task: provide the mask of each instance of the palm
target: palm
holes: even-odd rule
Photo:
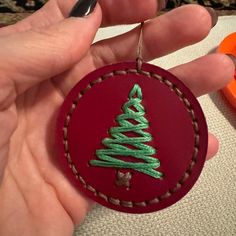
[[[57,163],[57,156],[55,150],[54,143],[55,127],[58,110],[64,99],[63,95],[58,91],[62,90],[50,80],[48,80],[31,89],[17,100],[16,106],[18,121],[18,126],[11,141],[9,159],[6,169],[7,174],[3,181],[3,185],[6,189],[2,188],[2,192],[10,196],[17,196],[17,201],[15,199],[9,199],[7,209],[12,212],[17,210],[18,214],[7,223],[13,224],[22,220],[21,225],[27,225],[27,231],[31,230],[29,226],[33,229],[45,225],[52,226],[52,233],[55,228],[58,230],[57,235],[63,235],[71,233],[75,222],[73,220],[79,222],[84,216],[88,207],[88,201],[81,196],[78,191],[76,192],[58,168]],[[73,206],[71,206],[71,199],[73,199]],[[50,231],[47,227],[47,236]]]

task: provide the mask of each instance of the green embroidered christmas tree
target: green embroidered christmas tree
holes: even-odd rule
[[[119,126],[110,128],[109,132],[112,138],[105,138],[102,142],[106,149],[100,149],[95,152],[99,160],[91,160],[90,163],[93,166],[131,169],[146,174],[155,178],[161,178],[163,174],[156,170],[160,165],[160,161],[152,155],[156,154],[156,149],[149,145],[144,144],[152,141],[152,136],[145,129],[149,128],[149,123],[145,117],[145,111],[143,105],[141,104],[142,100],[142,92],[140,86],[136,83],[130,92],[128,101],[124,104],[122,109],[124,113],[118,116],[116,120]],[[125,157],[131,157],[136,159],[137,161],[133,162],[125,161]],[[129,132],[136,134],[131,136],[127,134],[131,133]]]

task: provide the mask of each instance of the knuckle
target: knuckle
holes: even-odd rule
[[[0,111],[0,131],[1,129],[0,138],[0,148],[7,144],[10,138],[10,137],[16,128],[17,126],[17,114],[14,106],[12,106],[7,109],[3,111]]]
[[[17,95],[16,87],[13,80],[12,80],[5,78],[1,78],[0,76],[0,110],[4,110],[8,108],[15,100]]]

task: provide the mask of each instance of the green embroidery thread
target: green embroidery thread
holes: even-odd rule
[[[106,138],[102,141],[103,145],[107,147],[107,149],[100,149],[95,152],[99,160],[91,160],[90,163],[92,166],[105,167],[121,168],[132,169],[143,173],[155,178],[162,178],[163,174],[156,170],[160,165],[160,161],[156,158],[152,157],[152,155],[156,154],[156,149],[143,143],[152,141],[152,135],[145,131],[143,131],[149,127],[149,121],[144,117],[145,111],[143,105],[141,104],[142,100],[142,92],[140,86],[136,83],[129,94],[129,100],[124,104],[122,109],[124,113],[118,116],[116,120],[120,126],[110,128],[109,132],[112,138]],[[114,156],[131,157],[142,160],[142,162],[127,162],[114,157]],[[130,132],[134,133],[138,135],[138,137],[130,137],[124,134],[126,132]],[[124,145],[126,145],[134,147],[132,148]],[[132,120],[134,122],[129,122]]]

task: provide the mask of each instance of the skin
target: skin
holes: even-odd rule
[[[157,7],[157,0],[148,0],[148,4],[143,4],[144,0],[101,0],[92,14],[84,18],[66,18],[76,1],[51,0],[40,10],[26,19],[14,25],[0,29],[0,143],[0,235],[58,235],[72,235],[74,226],[80,224],[93,204],[73,187],[57,166],[57,158],[54,148],[54,138],[55,123],[58,111],[66,95],[77,82],[87,73],[106,64],[135,59],[138,34],[137,29],[117,37],[105,40],[91,45],[94,37],[101,23],[103,27],[116,24],[140,22],[145,19],[154,18],[145,24],[143,56],[146,61],[156,58],[200,41],[207,36],[211,28],[211,18],[209,14],[203,7],[187,5],[154,19]],[[212,54],[169,70],[177,76],[198,96],[217,90],[228,83],[234,72],[234,66],[232,62],[227,56],[219,54]],[[214,136],[210,134],[209,139],[208,159],[216,154],[218,147],[218,142]]]

